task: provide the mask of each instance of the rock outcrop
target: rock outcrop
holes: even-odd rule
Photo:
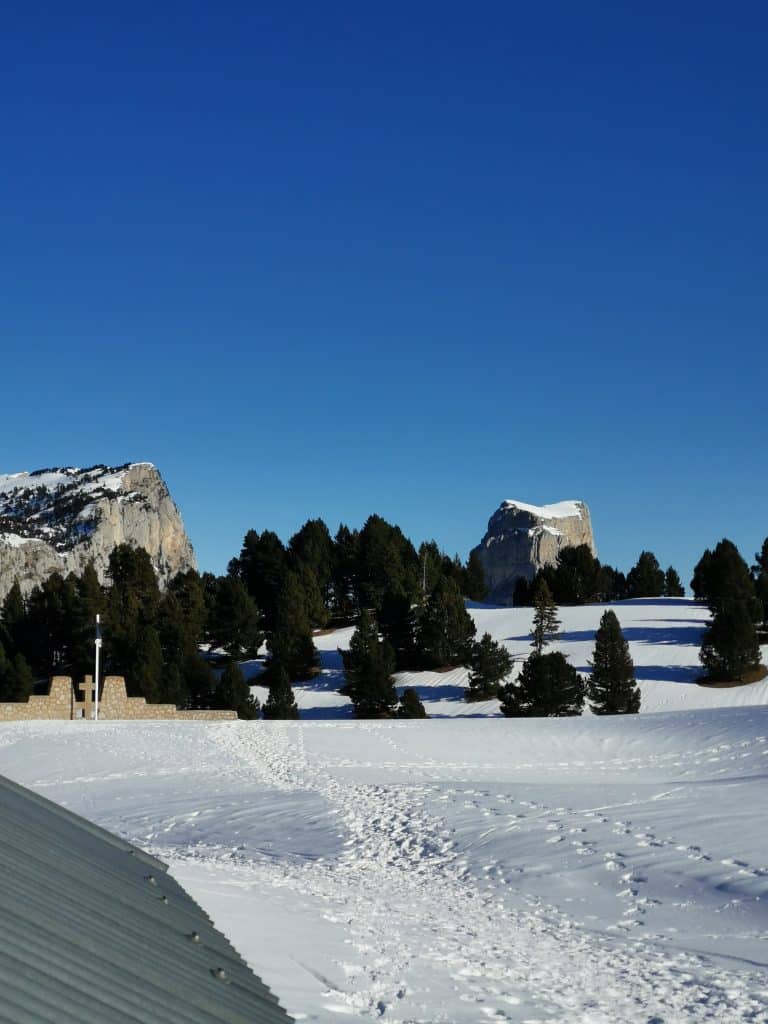
[[[479,546],[474,549],[484,567],[489,601],[510,605],[516,583],[522,577],[530,581],[538,569],[555,563],[560,550],[565,547],[587,544],[596,555],[589,511],[585,503],[578,501],[567,501],[545,506],[535,506],[512,500],[506,500],[489,520],[488,529]]]
[[[25,594],[54,571],[80,573],[91,560],[103,582],[110,554],[117,544],[126,543],[147,549],[162,586],[177,572],[196,567],[194,554],[179,513],[159,472],[150,463],[136,463],[114,468],[101,465],[86,469],[64,468],[0,476],[0,600],[8,591],[17,578]]]

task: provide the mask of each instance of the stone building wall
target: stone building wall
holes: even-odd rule
[[[93,715],[93,678],[87,675],[84,682],[77,686],[81,699],[77,699],[71,677],[58,676],[51,679],[49,693],[44,695],[31,695],[27,702],[9,703],[0,703],[0,722],[46,719],[51,720],[90,720]],[[179,710],[174,704],[150,704],[142,697],[128,697],[124,677],[108,676],[103,682],[99,704],[99,720],[147,720],[216,721],[235,720],[237,716],[234,710]]]

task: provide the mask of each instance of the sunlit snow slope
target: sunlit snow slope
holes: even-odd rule
[[[617,615],[629,644],[642,694],[641,712],[768,703],[768,680],[746,686],[728,689],[709,689],[695,685],[701,670],[699,655],[701,636],[710,614],[700,603],[684,599],[650,599],[558,609],[562,624],[561,637],[549,650],[562,650],[579,670],[587,674],[597,628],[603,612],[610,606]],[[336,692],[343,682],[342,662],[336,648],[347,648],[353,629],[345,629],[315,638],[324,673],[311,683],[294,687],[302,718],[321,719],[352,716],[350,701]],[[415,686],[430,717],[499,715],[498,701],[467,704],[465,698],[467,671],[461,668],[445,673],[403,673],[397,676],[398,687]],[[477,605],[469,609],[475,621],[479,638],[485,631],[504,644],[516,659],[516,672],[530,652],[531,609]],[[253,688],[262,702],[268,693],[264,687]],[[768,663],[768,646],[763,649],[763,661]],[[254,676],[260,667],[254,663],[249,667]]]

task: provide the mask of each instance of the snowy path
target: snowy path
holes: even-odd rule
[[[505,885],[483,885],[474,879],[454,845],[447,822],[425,809],[435,787],[427,784],[363,784],[342,778],[325,764],[326,758],[306,751],[304,727],[220,731],[217,738],[250,776],[256,765],[264,780],[284,788],[315,792],[330,804],[349,836],[341,859],[292,873],[290,884],[333,907],[328,918],[347,923],[352,957],[343,965],[347,986],[323,994],[326,1011],[409,1021],[562,1020],[596,1023],[621,1021],[737,1021],[768,1019],[768,1002],[754,994],[762,982],[754,975],[708,966],[690,953],[657,948],[641,940],[617,942],[576,925],[576,920],[537,897],[505,892]],[[579,853],[597,854],[588,825],[608,823],[612,807],[573,813],[528,803],[545,826],[547,844],[570,838]],[[616,874],[627,929],[644,913],[647,898],[641,895],[645,878],[627,869],[620,852],[602,850],[604,868]],[[396,729],[361,725],[357,729],[370,734],[370,745],[390,747],[394,764],[402,760]],[[613,833],[631,835],[630,821],[610,821]],[[640,845],[659,843],[652,833],[640,832],[637,837]],[[473,765],[456,765],[470,779]],[[498,865],[491,860],[484,869],[492,872]]]
[[[767,844],[768,708],[733,709],[606,720],[272,723],[126,723],[84,727],[77,723],[26,723],[0,729],[0,770],[160,854],[299,1019],[327,1024],[351,1018],[409,1024],[474,1024],[485,1021],[650,1024],[768,1022],[768,849]]]

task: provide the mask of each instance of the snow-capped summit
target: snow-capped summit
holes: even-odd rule
[[[117,545],[126,542],[147,549],[162,583],[178,572],[195,565],[194,555],[178,511],[159,472],[151,463],[141,462],[115,467],[99,465],[83,469],[71,467],[46,469],[0,476],[0,597],[4,596],[17,578],[25,593],[53,572],[80,572],[90,560],[103,580],[111,550]]]
[[[596,554],[589,509],[583,501],[571,500],[539,506],[507,498],[489,520],[487,531],[479,546],[474,549],[484,567],[489,600],[504,604],[511,604],[515,585],[520,578],[531,580],[538,569],[555,563],[560,550],[565,547],[586,544]]]

